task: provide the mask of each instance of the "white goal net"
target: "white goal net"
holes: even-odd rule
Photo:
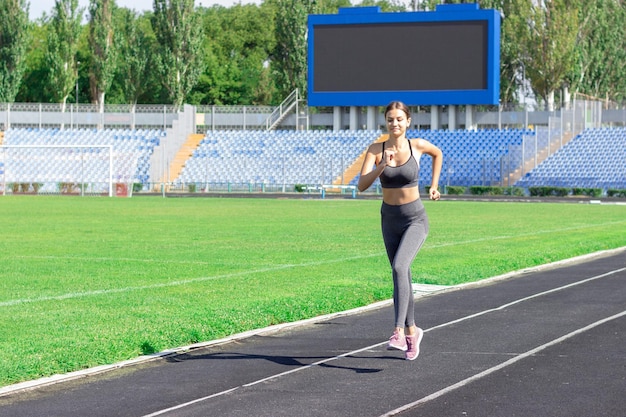
[[[99,145],[13,145],[0,146],[0,191],[1,195],[14,194],[53,194],[98,195],[113,196],[115,190],[113,182],[113,151],[112,146]]]

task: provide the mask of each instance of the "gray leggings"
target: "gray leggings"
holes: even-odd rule
[[[396,206],[383,203],[381,209],[381,222],[383,238],[392,271],[394,288],[393,297],[394,303],[395,327],[407,327],[415,325],[414,310],[414,299],[412,291],[411,265],[418,252],[425,241],[429,230],[428,219],[422,201],[419,199],[413,202]]]

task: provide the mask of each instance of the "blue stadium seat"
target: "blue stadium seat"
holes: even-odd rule
[[[224,179],[247,181],[251,179],[270,182],[293,184],[298,183],[311,184],[328,183],[342,175],[343,171],[383,132],[377,131],[343,131],[335,132],[326,130],[301,132],[288,131],[256,132],[220,131],[208,132],[186,165],[177,182],[217,182]],[[422,137],[442,148],[445,156],[441,182],[453,185],[470,185],[477,183],[500,181],[500,158],[507,153],[511,145],[520,146],[524,135],[535,134],[528,130],[503,130],[492,129],[480,131],[443,131],[409,130],[408,137]],[[432,180],[430,158],[421,158],[421,182],[426,185]],[[356,184],[357,178],[351,183]],[[205,167],[199,169],[194,166]],[[234,176],[235,172],[241,175]]]
[[[585,130],[521,179],[514,185],[522,187],[543,186],[603,188],[601,189],[615,188],[622,189],[626,188],[626,128],[598,128]]]
[[[150,155],[165,133],[157,130],[117,130],[75,129],[61,130],[56,129],[8,129],[5,133],[4,145],[23,145],[112,146],[114,165],[114,178],[119,181],[147,183],[149,180],[146,175],[149,169]],[[82,158],[79,153],[57,150],[30,148],[23,164],[12,162],[11,173],[16,178],[29,178],[33,182],[46,182],[50,183],[67,181],[106,182],[109,178],[95,178],[108,170],[108,158]],[[50,163],[51,156],[57,160],[63,161],[64,170],[62,170]],[[98,155],[98,149],[92,148],[87,151],[92,155]]]

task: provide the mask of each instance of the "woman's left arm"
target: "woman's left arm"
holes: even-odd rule
[[[432,178],[429,195],[432,200],[438,200],[440,197],[440,193],[438,189],[438,185],[442,167],[443,159],[443,153],[438,147],[429,142],[424,139],[420,139],[416,141],[416,149],[423,154],[426,154],[432,157]]]

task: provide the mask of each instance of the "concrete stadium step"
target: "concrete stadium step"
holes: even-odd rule
[[[186,163],[198,147],[200,143],[205,136],[204,134],[190,134],[185,142],[181,147],[170,163],[168,178],[174,179],[179,177]],[[167,182],[167,178],[162,178],[160,183]]]

